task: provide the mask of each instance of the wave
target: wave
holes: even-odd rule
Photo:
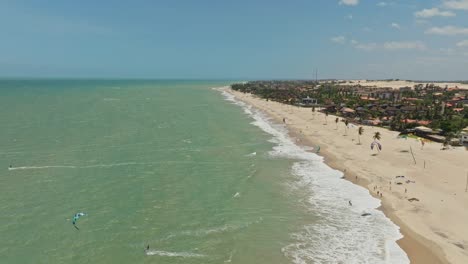
[[[406,253],[395,242],[402,237],[398,227],[387,218],[382,212],[377,209],[380,205],[380,200],[372,197],[367,190],[342,179],[343,173],[329,167],[323,162],[323,158],[299,146],[289,137],[288,132],[283,125],[275,124],[262,112],[243,102],[239,101],[229,92],[221,90],[226,100],[243,108],[244,112],[254,119],[253,124],[272,136],[270,142],[276,144],[268,155],[278,158],[284,158],[296,160],[291,168],[292,174],[296,176],[298,180],[292,184],[292,188],[302,188],[306,190],[308,197],[304,204],[319,220],[301,227],[300,231],[290,234],[294,242],[282,248],[283,254],[295,263],[380,263],[410,263]],[[361,217],[363,210],[372,214],[367,217]],[[348,205],[348,200],[352,200],[353,206]]]
[[[102,100],[107,101],[119,101],[122,99],[116,98],[105,98]]]
[[[50,166],[30,166],[14,167],[10,167],[7,169],[11,171],[16,170],[34,170],[41,169],[58,168],[65,168],[69,169],[78,168],[75,166],[57,165],[52,165]]]
[[[168,257],[174,257],[189,258],[198,257],[196,258],[205,257],[205,255],[201,254],[200,254],[189,252],[175,252],[156,250],[148,250],[144,252],[147,253],[145,254],[151,256],[154,255]]]
[[[257,155],[257,153],[255,152],[253,152],[244,156],[249,157],[253,157]]]
[[[187,230],[174,233],[170,233],[167,237],[161,240],[167,240],[171,239],[175,237],[187,236],[192,237],[202,237],[219,234],[227,232],[233,232],[247,228],[254,224],[258,224],[262,222],[264,218],[260,217],[253,221],[249,221],[237,224],[228,224],[216,227],[204,229],[204,228],[193,230]]]
[[[124,166],[148,166],[164,164],[198,164],[196,165],[205,164],[217,164],[221,165],[232,164],[239,164],[239,162],[227,161],[226,162],[222,161],[208,161],[204,162],[196,161],[183,161],[174,160],[170,161],[145,162],[124,162],[118,163],[100,164],[79,166],[77,165],[54,165],[32,166],[9,167],[8,170],[12,171],[17,170],[30,170],[53,169],[80,169],[103,168],[108,168]],[[245,164],[249,164],[246,161]]]

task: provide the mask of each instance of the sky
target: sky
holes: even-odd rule
[[[419,80],[468,80],[468,0],[258,0],[221,1],[217,0],[137,0],[130,1],[108,0],[47,0],[0,0],[0,77],[13,78],[19,77],[102,78],[218,79],[313,79],[318,68],[318,78],[353,79],[388,79],[393,78]]]

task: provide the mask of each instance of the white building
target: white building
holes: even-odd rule
[[[468,127],[464,129],[463,128],[460,138],[460,143],[464,144],[468,144]]]

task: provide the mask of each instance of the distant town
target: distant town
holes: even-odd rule
[[[384,87],[370,86],[358,82],[328,80],[326,81],[255,81],[232,84],[232,89],[246,93],[251,93],[264,99],[298,106],[311,108],[313,112],[318,111],[342,117],[342,121],[347,121],[351,123],[384,127],[407,134],[412,133],[418,136],[447,145],[459,145],[468,144],[468,89],[463,89],[455,85],[432,83],[423,84],[419,83],[412,86],[394,87]]]

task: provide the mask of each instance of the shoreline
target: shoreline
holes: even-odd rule
[[[312,128],[313,124],[309,124],[310,120],[305,123],[300,121],[307,121],[296,117],[294,111],[300,111],[304,112],[304,109],[264,100],[251,95],[234,91],[228,88],[226,91],[232,94],[238,99],[265,113],[277,123],[282,123],[281,115],[287,116],[286,126],[291,137],[299,140],[298,144],[308,146],[321,146],[320,155],[324,157],[324,162],[330,167],[342,171],[344,175],[343,178],[368,190],[370,195],[381,200],[381,205],[378,209],[382,211],[392,222],[398,226],[403,237],[397,241],[398,245],[403,249],[412,263],[461,263],[457,260],[464,258],[457,256],[456,260],[450,260],[447,256],[447,248],[444,249],[443,244],[434,241],[424,233],[422,234],[412,223],[401,216],[401,211],[395,203],[407,202],[400,195],[396,195],[401,201],[395,202],[395,196],[386,194],[388,193],[392,194],[396,191],[388,190],[384,187],[378,186],[381,191],[385,190],[385,194],[382,198],[378,197],[372,189],[382,182],[388,182],[388,178],[383,180],[383,177],[375,175],[375,171],[365,171],[357,169],[347,165],[346,155],[336,155],[341,153],[336,151],[338,143],[329,143],[318,135],[303,133],[304,125],[308,128],[307,124]],[[331,122],[335,117],[330,115],[327,129],[336,125]],[[318,120],[323,120],[324,114],[317,113],[318,118],[315,123],[323,123]],[[314,129],[319,129],[322,124],[316,125]],[[363,126],[368,130],[374,130],[374,128]],[[310,109],[305,109],[305,111],[310,111]],[[375,178],[379,178],[376,182]]]

